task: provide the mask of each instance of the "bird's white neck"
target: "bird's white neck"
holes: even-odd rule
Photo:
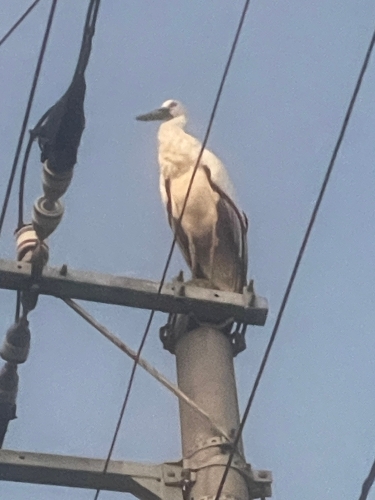
[[[176,178],[184,174],[192,168],[197,157],[198,153],[194,151],[194,139],[183,130],[186,123],[186,117],[182,115],[161,124],[158,133],[159,149],[158,154],[161,171],[163,178]]]
[[[166,137],[170,137],[172,131],[178,129],[184,130],[185,125],[187,120],[185,115],[180,115],[182,116],[179,116],[162,123],[159,128],[158,137],[159,141],[162,142]]]

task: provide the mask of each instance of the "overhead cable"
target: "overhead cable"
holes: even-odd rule
[[[0,236],[2,230],[5,217],[7,210],[15,176],[26,130],[34,97],[41,69],[52,24],[56,8],[57,0],[52,0],[49,14],[37,63],[27,104],[25,114],[23,120],[15,154],[8,182],[5,196],[0,216]]]
[[[367,477],[363,483],[361,493],[359,499],[360,500],[367,500],[368,496],[368,495],[375,480],[375,459]]]
[[[40,0],[35,0],[28,8],[24,13],[8,31],[0,40],[0,47],[9,37],[17,28],[34,8],[38,4]]]
[[[368,48],[353,92],[334,148],[328,166],[318,197],[316,201],[300,248],[290,277],[288,282],[274,326],[254,383],[247,405],[245,410],[230,454],[216,495],[215,500],[219,500],[223,487],[234,457],[234,453],[241,437],[247,419],[258,387],[279,328],[280,323],[304,253],[308,242],[324,195],[341,145],[363,80],[371,55],[375,41],[375,31],[374,31]]]
[[[59,175],[73,170],[77,160],[78,149],[85,125],[84,104],[86,85],[84,73],[88,63],[91,52],[92,44],[100,2],[100,0],[90,0],[87,11],[80,50],[76,67],[72,80],[67,90],[61,98],[43,114],[31,132],[29,140],[24,156],[20,179],[19,189],[18,228],[24,224],[23,215],[25,180],[29,156],[33,142],[37,137],[41,153],[41,162],[45,163],[48,159],[48,168]]]
[[[224,86],[232,61],[243,26],[248,8],[250,4],[250,0],[246,0],[244,4],[233,42],[230,51],[218,89],[202,145],[191,177],[182,208],[181,213],[176,225],[177,229],[181,224],[193,183],[200,161],[208,140],[217,110]],[[123,403],[116,426],[111,444],[103,470],[103,474],[107,472],[108,467],[118,435],[129,398],[132,387],[137,366],[154,317],[155,311],[151,310],[137,353],[129,379]],[[165,281],[176,243],[176,237],[177,231],[176,229],[163,271],[157,294],[160,294]],[[101,490],[97,490],[94,499],[97,500]]]

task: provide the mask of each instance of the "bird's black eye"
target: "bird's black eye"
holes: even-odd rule
[[[169,104],[169,108],[172,108],[177,106],[177,102],[172,102]]]

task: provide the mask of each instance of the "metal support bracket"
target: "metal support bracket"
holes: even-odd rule
[[[191,313],[182,318],[181,315],[173,314],[169,314],[168,317],[167,323],[159,329],[159,337],[165,350],[168,350],[171,354],[175,354],[175,346],[178,336],[178,331],[181,330],[181,321],[183,321],[186,329],[190,330],[202,326],[211,326],[223,332],[229,339],[232,347],[233,357],[242,352],[246,349],[246,343],[245,336],[247,327],[247,323],[236,323],[234,331],[231,331],[234,322],[233,318],[228,318],[220,323],[211,323],[204,321],[200,321],[195,315]]]
[[[56,455],[14,451],[10,450],[0,450],[0,480],[8,481],[91,489],[131,493],[136,497],[142,500],[183,500],[183,489],[186,484],[187,475],[180,462],[171,462],[160,464],[145,464],[133,462],[110,461],[107,473],[103,474],[105,460]],[[193,480],[193,475],[188,480]]]
[[[265,470],[256,470],[252,469],[251,465],[246,463],[241,457],[237,456],[232,462],[231,467],[239,472],[245,480],[249,491],[249,498],[252,499],[271,497],[272,493],[271,489],[272,479],[272,475],[271,471]],[[183,460],[184,468],[189,470],[195,473],[204,468],[222,466],[224,471],[224,469],[228,461],[228,454],[221,454],[219,453],[203,461],[197,460],[193,458]]]
[[[200,442],[191,450],[189,456],[183,459],[183,468],[195,473],[204,468],[221,466],[225,468],[228,462],[229,454],[232,448],[230,443],[226,442],[222,437],[214,437],[206,441]],[[271,497],[272,472],[265,470],[253,470],[250,464],[246,463],[245,459],[237,452],[234,457],[231,464],[231,468],[237,470],[245,480],[249,491],[249,498],[252,499]],[[200,453],[216,447],[216,452],[208,458],[206,453]]]

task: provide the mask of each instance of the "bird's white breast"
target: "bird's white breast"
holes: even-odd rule
[[[159,148],[158,155],[161,174],[167,179],[172,179],[184,174],[190,169],[194,167],[199,154],[199,146],[196,145],[194,138],[185,133],[180,127],[172,126],[168,124],[165,124],[160,127],[159,136]]]
[[[200,142],[183,130],[186,121],[185,117],[178,117],[161,125],[158,132],[159,147],[158,156],[160,168],[161,186],[168,180],[170,187],[172,216],[179,219],[187,191],[201,148]],[[212,181],[234,201],[234,195],[233,188],[223,164],[213,153],[205,149],[194,179],[182,221],[182,225],[186,233],[192,236],[202,236],[212,231],[218,221],[217,206],[220,195],[212,189],[206,173],[202,166],[204,165],[209,169]],[[162,188],[162,198],[166,202],[165,195]]]
[[[188,199],[182,221],[182,226],[186,234],[190,234],[193,237],[201,237],[207,234],[211,234],[217,222],[217,203],[219,199],[219,195],[212,189],[208,181],[207,176],[202,168],[198,168],[192,186]],[[181,175],[170,180],[171,203],[172,213],[173,217],[177,219],[180,217],[193,171],[193,167],[189,171]]]
[[[169,181],[170,186],[171,204],[173,218],[179,219],[184,204],[188,188],[201,148],[199,141],[185,132],[181,127],[180,123],[176,120],[165,123],[159,128],[159,161],[162,179]],[[217,204],[219,196],[210,186],[207,175],[200,166],[196,172],[182,220],[182,226],[186,233],[193,237],[199,237],[212,232],[217,220]]]

